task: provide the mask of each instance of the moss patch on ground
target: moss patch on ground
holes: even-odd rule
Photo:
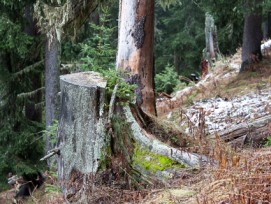
[[[135,149],[134,147],[134,152],[132,160],[133,161],[133,165],[139,166],[151,172],[151,173],[155,173],[158,171],[163,171],[169,168],[185,168],[185,165],[172,160],[169,158],[165,156],[154,153],[143,147],[136,144]]]

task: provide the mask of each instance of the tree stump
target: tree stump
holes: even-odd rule
[[[58,130],[57,133],[57,146],[60,150],[58,161],[58,175],[66,200],[72,195],[77,194],[80,189],[77,189],[74,185],[74,177],[78,175],[83,182],[79,185],[81,189],[87,181],[86,179],[90,175],[94,175],[97,171],[104,159],[107,145],[107,140],[104,126],[105,122],[104,113],[103,115],[105,94],[106,81],[100,77],[98,73],[92,72],[84,72],[65,75],[60,77],[61,95],[61,110]]]

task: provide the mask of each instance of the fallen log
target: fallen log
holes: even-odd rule
[[[243,123],[237,125],[224,131],[218,133],[223,140],[233,146],[243,147],[242,146],[247,143],[255,143],[257,144],[271,135],[271,115],[267,115],[267,116],[262,117],[255,120],[253,122]]]

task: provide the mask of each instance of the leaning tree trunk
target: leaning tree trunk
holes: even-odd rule
[[[145,112],[156,115],[155,103],[154,84],[153,75],[154,77],[153,54],[154,30],[154,0],[120,0],[119,19],[119,36],[117,60],[117,70],[123,73],[127,73],[125,77],[128,83],[135,84],[137,85],[136,94],[136,101],[138,106]]]
[[[244,27],[243,37],[242,52],[242,63],[240,71],[242,71],[241,72],[246,70],[250,64],[257,62],[262,59],[261,46],[262,35],[261,24],[262,17],[261,16],[261,12],[259,11],[256,13],[249,13],[245,16]]]
[[[58,131],[57,146],[59,150],[58,167],[58,177],[60,182],[66,199],[70,202],[69,198],[73,198],[73,202],[80,202],[87,203],[87,195],[84,194],[83,188],[87,189],[87,184],[92,177],[89,177],[95,175],[106,157],[106,144],[108,140],[105,135],[105,116],[103,112],[104,108],[105,90],[106,82],[97,73],[91,72],[87,72],[83,73],[79,73],[60,76],[61,90],[61,111]],[[79,174],[81,179],[73,180]],[[75,182],[79,181],[79,185]]]
[[[59,43],[56,37],[56,33],[54,32],[52,36],[48,37],[47,37],[45,53],[45,110],[46,114],[45,118],[46,122],[46,130],[49,130],[49,126],[53,125],[54,120],[58,120],[58,114],[59,98],[58,94],[59,90],[59,68],[60,64],[59,57]],[[46,137],[46,143],[45,150],[46,152],[51,149],[53,148],[51,139],[52,140],[50,132],[47,132]],[[50,162],[48,162],[48,163],[50,167]]]

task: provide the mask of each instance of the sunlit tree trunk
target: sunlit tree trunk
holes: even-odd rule
[[[117,66],[117,70],[125,75],[124,77],[128,83],[135,84],[137,85],[136,94],[136,104],[145,112],[156,115],[154,85],[153,51],[154,33],[154,0],[120,0],[119,17],[119,38],[118,43]]]

